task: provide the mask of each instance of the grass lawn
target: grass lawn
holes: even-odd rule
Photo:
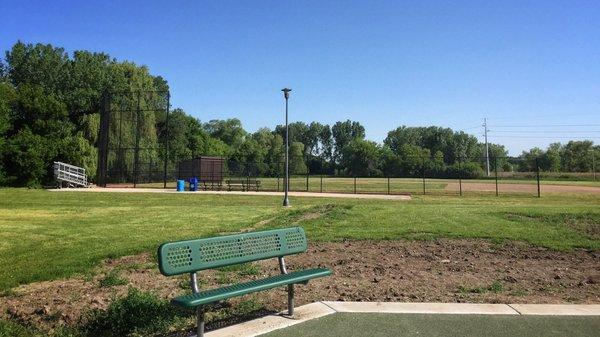
[[[313,320],[263,335],[261,337],[296,337],[329,336],[333,337],[360,336],[388,337],[397,336],[413,336],[476,337],[483,336],[494,337],[499,336],[548,337],[560,337],[564,336],[579,337],[595,337],[600,329],[600,319],[596,316],[530,316],[508,315],[435,315],[413,314],[362,314],[339,313]]]
[[[283,209],[279,197],[141,193],[110,193],[52,192],[43,190],[1,189],[0,194],[0,290],[7,290],[20,284],[69,276],[76,273],[85,273],[102,259],[155,250],[160,243],[170,240],[200,237],[252,228],[269,228],[300,225],[306,229],[310,240],[333,241],[347,239],[361,240],[434,239],[439,237],[462,238],[485,238],[498,242],[505,240],[527,241],[531,244],[563,250],[577,248],[600,249],[600,240],[595,235],[600,219],[600,197],[592,195],[548,196],[540,199],[531,197],[455,197],[417,196],[411,201],[362,200],[315,198],[292,198],[292,209]]]

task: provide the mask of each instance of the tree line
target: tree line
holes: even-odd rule
[[[152,75],[147,67],[115,59],[104,53],[76,51],[70,56],[64,49],[47,44],[26,44],[18,41],[0,62],[0,185],[25,186],[38,186],[52,181],[51,162],[61,161],[85,167],[92,178],[96,175],[98,156],[98,134],[103,98],[106,92],[169,92],[168,82],[160,76]],[[290,124],[290,167],[292,172],[350,176],[420,176],[425,168],[429,176],[474,178],[484,176],[486,147],[473,135],[443,127],[412,127],[402,126],[390,131],[382,144],[365,139],[365,128],[357,121],[345,120],[331,124],[295,122]],[[125,144],[134,144],[134,126],[143,131],[141,142],[144,147],[157,149],[143,154],[144,160],[158,163],[167,159],[169,170],[175,170],[178,161],[203,155],[227,157],[231,169],[251,170],[253,174],[275,176],[282,172],[285,126],[277,125],[274,129],[262,128],[254,132],[246,131],[239,119],[201,121],[180,108],[170,110],[168,123],[164,113],[152,112],[133,122],[129,118],[126,130],[111,128],[111,140],[118,133]],[[488,144],[493,167],[503,171],[530,171],[539,166],[542,170],[584,172],[592,170],[593,157],[600,158],[600,147],[589,141],[572,141],[566,144],[552,144],[545,150],[535,148],[525,152],[518,158],[509,158],[503,144]],[[129,165],[131,153],[112,153],[111,161]],[[144,98],[145,104],[159,99],[158,95]],[[169,143],[168,154],[160,148]]]

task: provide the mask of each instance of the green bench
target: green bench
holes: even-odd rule
[[[241,188],[242,191],[249,191],[251,187],[257,191],[259,191],[261,185],[261,181],[257,179],[254,179],[246,178],[244,179],[230,179],[226,180],[226,184],[228,185],[228,191],[232,191],[233,188],[237,187]]]
[[[288,300],[288,314],[292,317],[294,310],[294,284],[306,284],[309,280],[330,275],[331,270],[322,268],[288,272],[285,265],[284,256],[301,253],[307,251],[307,240],[304,230],[299,227],[253,232],[224,236],[166,243],[161,245],[158,250],[159,269],[164,276],[171,276],[189,273],[192,293],[180,296],[171,300],[172,304],[183,307],[196,309],[197,321],[197,337],[203,336],[205,305],[230,298],[283,286],[287,286]],[[248,282],[235,284],[219,288],[201,291],[198,287],[197,276],[198,271],[262,260],[277,257],[281,274]]]

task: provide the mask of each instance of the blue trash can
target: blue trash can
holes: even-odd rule
[[[177,190],[178,192],[182,192],[185,191],[185,180],[177,180]]]
[[[198,191],[198,178],[196,177],[194,177],[189,179],[189,190],[192,191]]]

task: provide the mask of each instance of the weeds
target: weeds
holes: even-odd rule
[[[35,336],[33,331],[17,323],[10,321],[0,319],[0,337],[33,337]]]
[[[217,283],[222,285],[224,284],[228,284],[232,283],[233,280],[230,277],[229,273],[222,271],[218,271],[217,274]]]
[[[99,283],[101,288],[102,287],[110,287],[115,286],[124,285],[128,284],[128,280],[120,276],[119,272],[115,270],[108,272],[105,277],[101,279]]]
[[[470,293],[481,294],[489,292],[494,293],[499,293],[503,291],[503,286],[499,281],[495,281],[490,285],[486,287],[474,287],[462,286],[462,285],[458,287],[458,291],[461,293]]]
[[[92,310],[85,315],[81,331],[87,336],[145,336],[151,334],[168,330],[168,328],[178,323],[182,323],[188,315],[184,312],[173,306],[166,300],[161,299],[153,293],[143,292],[133,288],[130,288],[126,296],[122,298],[114,300],[106,310]]]
[[[226,272],[235,272],[240,276],[260,275],[260,268],[257,264],[249,263],[242,263],[244,264],[240,264],[234,265],[218,268],[219,271]]]

